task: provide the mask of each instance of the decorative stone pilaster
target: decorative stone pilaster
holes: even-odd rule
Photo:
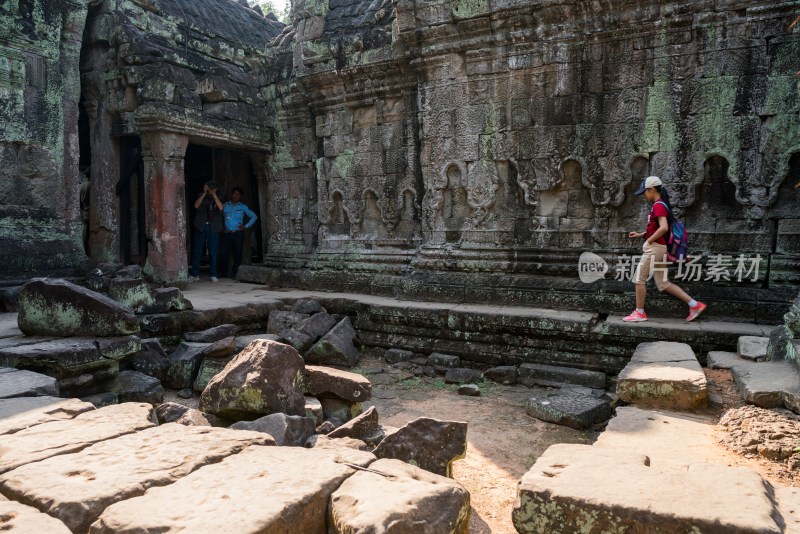
[[[148,247],[147,260],[144,269],[146,276],[154,282],[180,286],[185,285],[187,278],[186,216],[184,166],[184,157],[188,142],[188,137],[179,134],[156,132],[146,132],[141,135],[144,165],[146,228]]]

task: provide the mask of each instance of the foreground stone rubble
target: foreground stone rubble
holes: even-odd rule
[[[370,400],[371,384],[362,375],[306,364],[293,347],[266,339],[255,339],[211,381],[202,398],[210,414],[172,403],[160,404],[157,410],[149,403],[125,402],[96,409],[87,402],[50,396],[17,396],[58,393],[55,379],[28,371],[7,370],[0,378],[24,374],[15,387],[3,387],[8,397],[0,401],[0,531],[20,533],[149,532],[235,533],[288,532],[306,533],[353,532],[466,532],[470,507],[469,492],[449,477],[452,462],[466,453],[466,423],[419,419],[397,430],[381,427],[374,407],[361,414],[360,400]],[[321,397],[316,405],[325,424],[316,429],[318,418],[304,414],[304,406],[315,406],[303,391]],[[220,424],[213,412],[232,418],[249,417],[225,429],[210,426],[209,418]],[[355,416],[349,424],[332,424],[344,409]],[[373,499],[376,494],[393,495],[392,499]],[[339,434],[325,436],[338,425]]]

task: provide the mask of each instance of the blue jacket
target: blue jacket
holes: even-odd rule
[[[256,214],[243,203],[239,202],[234,205],[231,201],[224,203],[223,212],[225,230],[230,232],[238,230],[240,225],[243,224],[244,216],[247,215],[249,219],[244,228],[249,228],[256,222],[257,218]]]

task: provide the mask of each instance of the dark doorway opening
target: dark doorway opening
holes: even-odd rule
[[[116,186],[116,193],[119,198],[120,214],[120,243],[124,263],[144,265],[147,255],[147,245],[145,221],[144,176],[141,140],[138,136],[128,136],[119,138],[120,158],[120,176]]]
[[[81,221],[83,225],[83,231],[82,240],[85,253],[89,255],[88,237],[89,235],[89,223],[90,209],[89,205],[90,197],[90,177],[91,155],[90,126],[89,117],[85,107],[85,102],[82,94],[79,104],[78,130],[79,148],[80,193],[79,200]]]
[[[260,217],[258,181],[249,155],[238,151],[189,143],[187,148],[184,167],[187,213],[187,246],[188,256],[187,261],[191,264],[194,229],[193,224],[196,211],[194,204],[198,197],[202,193],[204,185],[208,180],[214,180],[218,185],[218,195],[223,204],[230,199],[232,190],[237,187],[243,191],[242,202]],[[262,237],[262,227],[260,219],[245,233],[242,262],[243,265],[263,262]],[[205,246],[201,259],[201,268],[208,265],[207,248]],[[231,272],[229,268],[220,270]]]

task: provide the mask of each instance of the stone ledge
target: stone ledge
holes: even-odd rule
[[[690,347],[685,343],[663,342],[643,343],[638,346],[630,362],[619,375],[617,381],[617,394],[622,401],[644,407],[666,409],[691,410],[703,407],[707,404],[708,396],[706,378]]]

